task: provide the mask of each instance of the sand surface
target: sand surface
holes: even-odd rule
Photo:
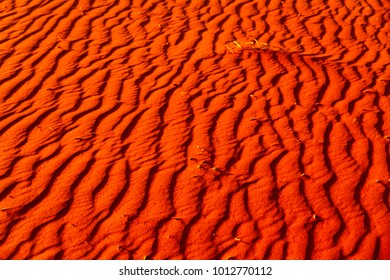
[[[145,0],[141,1],[111,0],[2,0],[0,6],[0,259],[390,259],[390,96],[390,0],[343,1],[217,0]]]

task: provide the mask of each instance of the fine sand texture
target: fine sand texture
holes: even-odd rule
[[[89,0],[1,0],[0,5],[0,259],[360,259],[390,259],[390,1],[386,0],[285,0]]]

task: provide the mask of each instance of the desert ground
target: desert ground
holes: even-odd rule
[[[390,0],[307,0],[176,0],[2,0],[0,4],[0,259],[101,259],[160,260],[263,259],[286,260],[390,259]]]

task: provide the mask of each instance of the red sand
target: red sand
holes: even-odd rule
[[[390,1],[380,0],[354,1],[258,0],[171,1],[3,0],[0,8],[0,259],[390,259],[390,167]],[[234,39],[243,44],[254,39],[284,51],[246,51],[228,54],[225,44]]]

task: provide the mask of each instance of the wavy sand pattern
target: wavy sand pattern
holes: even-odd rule
[[[3,0],[0,7],[0,259],[390,259],[390,195],[390,2],[385,0],[349,1],[259,0],[164,1],[86,0]],[[229,54],[224,45],[231,40],[245,42],[254,39],[285,51],[246,51]]]

